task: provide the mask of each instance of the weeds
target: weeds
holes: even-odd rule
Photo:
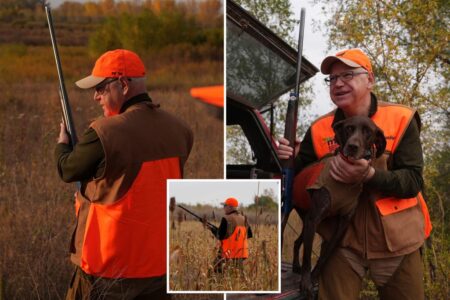
[[[27,54],[21,57],[17,56],[11,51],[7,54],[3,54],[4,45],[0,45],[1,86],[0,111],[0,285],[4,292],[4,299],[63,299],[74,267],[69,261],[69,242],[74,222],[73,196],[75,189],[74,185],[64,183],[58,178],[53,154],[61,117],[54,64],[50,47],[31,47],[27,49]],[[162,108],[174,113],[187,122],[194,132],[194,146],[184,171],[185,178],[223,178],[223,122],[210,112],[207,106],[191,98],[186,88],[177,90],[151,90],[150,95],[155,102],[160,103]],[[93,62],[85,57],[79,57],[83,51],[74,48],[63,50],[65,61],[70,60],[74,63],[81,64],[86,70],[78,72],[65,67],[71,64],[63,63],[68,91],[77,131],[80,136],[93,119],[101,115],[101,111],[92,100],[92,92],[76,90],[70,78],[81,77],[89,73]],[[187,299],[181,296],[176,298]]]
[[[200,222],[192,221],[180,222],[177,230],[170,230],[170,289],[182,291],[214,291],[218,290],[239,291],[265,291],[278,290],[278,230],[276,225],[259,224],[258,234],[254,233],[254,237],[248,240],[249,246],[249,258],[245,260],[242,266],[227,263],[222,273],[214,273],[215,265],[221,263],[216,260],[220,245],[219,241],[213,236],[209,230],[205,230]]]

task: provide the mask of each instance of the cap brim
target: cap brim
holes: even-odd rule
[[[323,61],[321,65],[321,72],[324,74],[330,74],[331,70],[331,66],[338,61],[339,61],[351,67],[362,67],[362,66],[350,60],[344,58],[333,56],[327,56]]]
[[[99,77],[90,75],[74,83],[80,88],[85,89],[89,89],[94,87],[107,78],[105,77]]]

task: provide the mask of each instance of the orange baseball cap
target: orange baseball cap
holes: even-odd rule
[[[146,73],[144,64],[137,54],[131,51],[123,49],[117,49],[105,53],[98,58],[92,71],[92,74],[76,82],[77,86],[83,89],[93,88],[107,78],[117,78],[121,76],[130,77],[143,77]]]
[[[372,73],[372,68],[370,60],[366,54],[362,50],[357,48],[352,49],[344,50],[337,53],[333,56],[329,56],[324,59],[321,65],[321,72],[324,74],[330,74],[331,70],[331,67],[335,62],[340,61],[345,64],[351,67],[361,67],[365,69],[369,72]]]
[[[221,204],[229,206],[234,207],[238,207],[239,204],[237,199],[232,197],[228,198],[227,198],[224,203]]]

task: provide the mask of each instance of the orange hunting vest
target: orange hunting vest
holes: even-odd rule
[[[86,273],[96,276],[110,278],[143,278],[161,276],[166,273],[166,180],[182,178],[182,167],[192,145],[192,138],[190,130],[176,118],[158,108],[149,108],[143,103],[131,106],[124,114],[95,121],[91,126],[97,132],[105,152],[106,164],[104,175],[99,178],[89,181],[82,193],[78,192],[76,198],[77,227],[72,242],[72,261]]]
[[[227,259],[238,258],[248,258],[248,248],[247,231],[245,217],[241,215],[234,214],[224,216],[228,224],[228,228],[234,228],[233,232],[228,238],[221,241],[222,253],[222,257]]]
[[[378,127],[383,130],[386,140],[386,148],[385,153],[391,155],[394,153],[411,121],[416,111],[404,105],[393,104],[382,102],[378,102],[377,112],[371,118]],[[332,123],[334,119],[334,111],[318,119],[311,127],[311,133],[316,156],[320,159],[327,155],[333,154],[338,146],[334,139],[334,132],[332,128]],[[384,216],[399,212],[420,204],[424,220],[424,227],[425,239],[430,235],[432,227],[427,207],[421,192],[415,197],[404,199],[390,197],[378,199],[375,203],[380,214]]]
[[[78,206],[87,204],[89,208],[86,220],[86,229],[84,235],[80,265],[85,273],[108,278],[136,278],[160,276],[166,273],[165,250],[166,237],[165,226],[161,225],[166,223],[166,179],[181,179],[178,158],[169,158],[163,160],[144,163],[131,188],[122,198],[111,204],[91,203],[78,192],[77,197]]]

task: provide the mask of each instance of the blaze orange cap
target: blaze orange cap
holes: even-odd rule
[[[362,50],[357,48],[352,49],[344,50],[337,53],[333,56],[329,56],[324,59],[321,65],[321,72],[324,74],[330,74],[331,70],[331,67],[335,62],[340,61],[345,64],[351,67],[361,67],[365,69],[369,72],[372,73],[372,68],[370,60],[366,54]]]
[[[222,202],[222,204],[233,207],[238,207],[239,204],[237,199],[232,197],[228,198],[227,198],[223,204]]]
[[[92,71],[92,74],[76,82],[77,86],[83,89],[93,88],[107,78],[117,78],[121,76],[128,77],[143,77],[146,73],[144,64],[137,54],[131,51],[123,49],[117,49],[105,53],[98,58]]]

